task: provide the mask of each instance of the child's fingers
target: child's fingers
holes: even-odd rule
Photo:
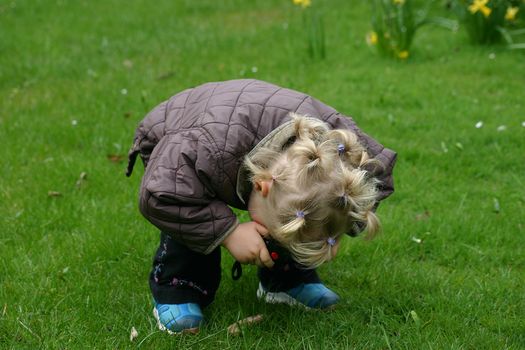
[[[261,264],[265,266],[260,266],[263,267],[272,268],[274,264],[273,260],[272,260],[270,255],[266,247],[264,247],[260,250],[259,255],[259,259]]]
[[[264,226],[256,222],[255,223],[255,228],[258,233],[263,237],[265,237],[267,236],[269,232],[267,228]]]

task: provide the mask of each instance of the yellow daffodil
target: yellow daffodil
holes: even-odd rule
[[[506,20],[510,21],[514,20],[519,9],[518,7],[508,7],[506,11],[505,18]]]
[[[293,4],[295,5],[299,5],[303,7],[304,8],[311,6],[311,0],[293,0]]]
[[[405,0],[393,0],[394,5],[395,4],[402,5],[404,4]]]
[[[378,41],[378,37],[376,32],[372,31],[373,32],[369,32],[366,37],[366,42],[367,40],[368,45],[376,45]]]
[[[401,59],[407,59],[409,55],[409,52],[407,50],[403,50],[398,53],[398,57]]]
[[[474,1],[468,8],[469,11],[473,14],[474,14],[478,11],[482,12],[482,13],[485,17],[489,16],[492,10],[487,6],[486,6],[489,1],[490,0],[474,0]]]

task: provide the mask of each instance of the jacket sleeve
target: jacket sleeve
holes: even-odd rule
[[[381,164],[381,166],[375,166],[369,171],[380,181],[379,190],[379,202],[389,196],[394,192],[393,170],[396,162],[397,154],[393,150],[386,148],[381,144],[361,130],[351,118],[338,113],[334,113],[329,115],[325,121],[329,123],[334,129],[348,129],[352,131],[357,135],[360,142],[365,146],[370,157],[378,160]]]
[[[136,130],[132,146],[128,153],[128,165],[126,171],[126,176],[131,176],[137,156],[140,156],[146,168],[151,154],[156,145],[164,134],[167,100],[156,107],[146,115],[146,116],[140,123]]]
[[[215,196],[215,192],[212,187],[212,177],[220,177],[222,173],[220,167],[219,154],[213,150],[212,145],[199,130],[187,130],[179,133],[164,136],[156,146],[149,160],[141,185],[139,206],[142,214],[154,225],[177,241],[185,245],[192,250],[204,254],[209,254],[237,227],[238,221],[234,213],[225,203]]]

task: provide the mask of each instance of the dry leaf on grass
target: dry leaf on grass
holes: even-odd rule
[[[131,60],[127,59],[125,59],[122,63],[125,68],[130,69],[133,67],[133,62]]]
[[[138,331],[134,328],[136,327],[132,327],[130,334],[130,341],[133,342],[138,336]]]
[[[165,80],[170,78],[174,76],[175,76],[175,72],[171,71],[168,71],[163,73],[156,78],[158,80]]]
[[[82,186],[82,185],[87,179],[87,173],[85,172],[81,172],[79,178],[76,183],[77,188],[78,187]]]
[[[420,221],[428,219],[430,216],[430,212],[427,210],[423,211],[425,212],[416,215],[415,218],[416,221]]]
[[[124,156],[116,154],[108,154],[107,157],[107,159],[111,161],[111,162],[118,163],[122,162],[124,158]]]

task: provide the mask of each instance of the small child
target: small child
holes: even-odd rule
[[[334,257],[344,234],[354,236],[366,229],[370,235],[377,231],[380,223],[374,213],[379,201],[393,193],[392,169],[397,155],[362,132],[351,119],[308,95],[258,80],[233,80],[210,83],[182,91],[156,107],[144,118],[137,129],[129,157],[127,176],[131,173],[138,154],[146,167],[140,190],[140,211],[149,221],[160,229],[160,245],[155,255],[150,280],[154,303],[154,313],[160,329],[170,332],[196,332],[203,321],[201,309],[213,301],[221,276],[221,244],[240,263],[258,265],[259,286],[257,296],[269,302],[282,302],[323,309],[336,305],[340,297],[321,283],[315,268]],[[277,270],[263,239],[272,239],[287,250],[295,262]],[[230,206],[248,211],[252,221],[240,224]]]

